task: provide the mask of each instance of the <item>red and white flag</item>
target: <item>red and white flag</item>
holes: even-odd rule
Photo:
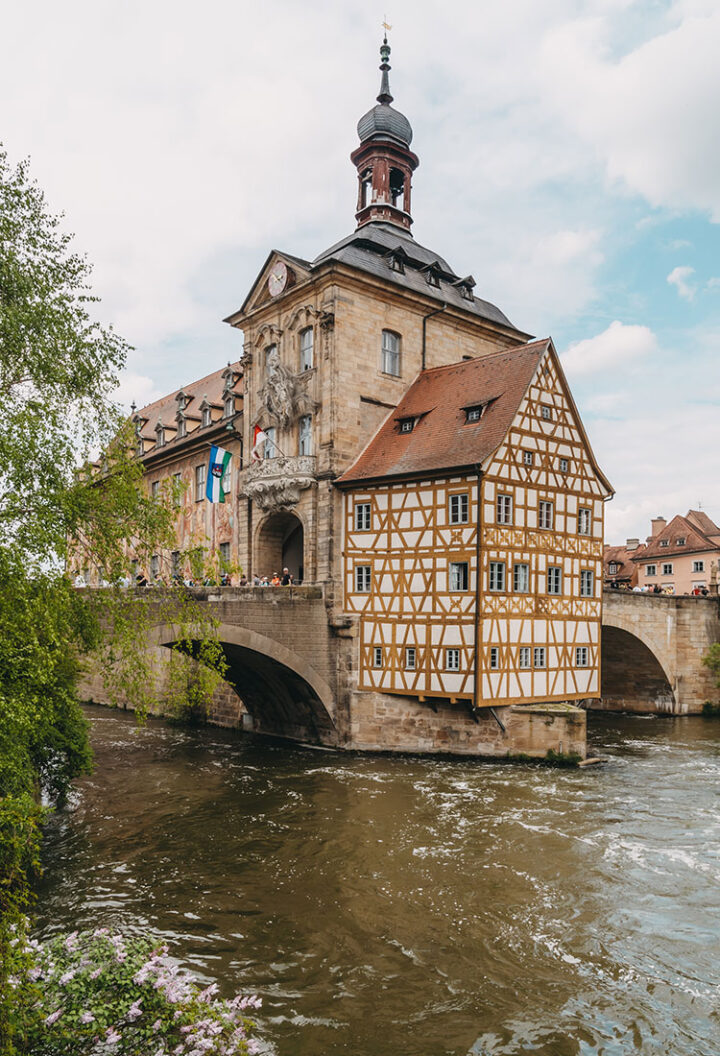
[[[260,426],[256,425],[254,429],[253,444],[251,455],[251,459],[254,461],[262,461],[263,456],[261,450],[269,438],[266,433],[262,430]]]

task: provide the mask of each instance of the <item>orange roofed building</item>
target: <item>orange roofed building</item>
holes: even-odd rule
[[[345,492],[344,561],[345,608],[360,618],[359,689],[470,702],[472,707],[569,701],[600,696],[600,639],[604,502],[613,490],[597,465],[551,341],[547,339],[420,373],[355,462],[335,483]]]
[[[720,529],[703,511],[689,510],[685,516],[677,515],[669,523],[661,516],[651,521],[651,534],[644,549],[631,558],[637,569],[637,583],[641,589],[652,590],[656,585],[665,592],[677,594],[690,594],[696,588],[701,590],[717,585],[717,571],[720,560]]]

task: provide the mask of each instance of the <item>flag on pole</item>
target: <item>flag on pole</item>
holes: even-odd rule
[[[229,452],[220,447],[213,445],[211,447],[206,486],[206,497],[212,503],[217,502],[224,503],[226,494],[223,488],[223,480],[227,472],[231,457]]]
[[[256,425],[254,429],[253,444],[251,455],[252,461],[262,461],[262,457],[260,450],[269,439],[266,433],[262,430],[260,426]]]

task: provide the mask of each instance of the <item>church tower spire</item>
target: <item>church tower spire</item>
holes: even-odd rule
[[[390,59],[391,49],[385,34],[380,50],[381,83],[376,105],[361,118],[357,127],[361,145],[351,154],[351,159],[357,168],[359,185],[356,218],[359,227],[373,221],[390,222],[409,231],[412,221],[410,206],[412,174],[419,165],[419,158],[409,149],[413,133],[409,120],[390,105],[393,101],[389,83]]]

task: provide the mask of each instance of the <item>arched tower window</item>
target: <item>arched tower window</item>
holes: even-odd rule
[[[360,179],[361,183],[360,208],[364,208],[372,202],[372,170],[368,168],[362,172]]]
[[[403,172],[397,168],[391,168],[389,178],[389,183],[391,204],[399,208],[404,208],[404,191],[405,177]]]

